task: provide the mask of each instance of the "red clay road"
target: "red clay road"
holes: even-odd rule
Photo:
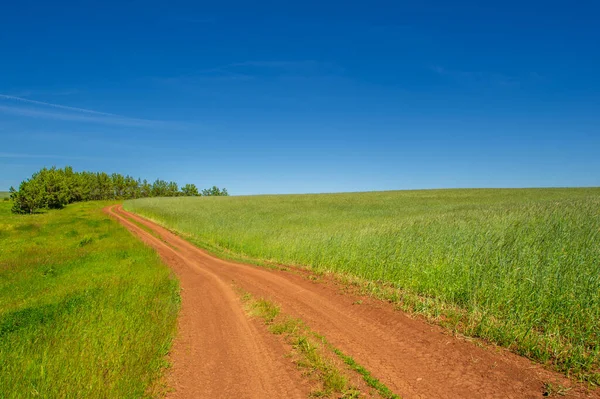
[[[256,296],[272,300],[281,306],[282,312],[301,319],[313,330],[325,336],[331,344],[351,356],[402,398],[542,398],[545,382],[570,383],[559,374],[548,371],[528,360],[502,350],[481,347],[447,334],[443,329],[412,318],[379,301],[342,293],[339,286],[328,280],[310,281],[305,274],[294,271],[279,271],[221,260],[210,255],[162,227],[137,215],[124,211],[119,204],[105,210],[148,245],[155,249],[178,276],[182,290],[182,308],[178,323],[178,332],[170,357],[172,365],[166,381],[172,389],[171,398],[307,398],[310,391],[309,384],[287,357],[285,345],[245,314],[234,288],[234,284]],[[577,387],[568,392],[568,397],[600,397],[598,393]]]

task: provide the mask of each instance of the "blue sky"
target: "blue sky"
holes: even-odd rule
[[[227,187],[232,194],[324,192],[457,187],[600,186],[600,42],[600,4],[596,1],[497,1],[421,1],[184,2],[120,1],[37,2],[28,0],[3,4],[0,14],[0,190],[16,185],[40,167],[72,165],[77,170],[118,172],[152,180],[159,178],[206,187],[214,184]]]

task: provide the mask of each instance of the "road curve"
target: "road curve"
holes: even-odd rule
[[[165,262],[174,270],[180,281],[182,302],[181,312],[178,321],[178,334],[173,346],[171,356],[172,368],[168,374],[166,382],[171,392],[166,396],[172,398],[244,398],[253,399],[276,398],[306,398],[309,390],[293,364],[284,357],[285,349],[282,343],[261,329],[247,317],[231,284],[205,267],[202,260],[181,252],[179,248],[157,238],[142,229],[124,217],[124,213],[119,207],[108,207],[106,211],[128,229],[157,251]]]
[[[167,382],[174,389],[173,398],[284,398],[307,397],[309,391],[292,364],[284,358],[284,348],[280,342],[260,329],[246,317],[232,287],[232,283],[259,297],[267,298],[279,304],[283,312],[299,318],[315,331],[325,336],[331,344],[351,356],[402,398],[541,398],[544,391],[544,381],[558,381],[569,384],[560,374],[550,372],[528,360],[502,350],[486,349],[448,335],[440,328],[412,318],[379,301],[343,294],[335,283],[327,280],[315,282],[294,271],[279,271],[226,261],[214,257],[155,223],[123,210],[119,204],[104,210],[157,251],[178,276],[182,289],[182,309],[179,321],[179,332],[174,344],[171,369]],[[569,392],[571,397],[600,397],[596,392],[575,389]]]

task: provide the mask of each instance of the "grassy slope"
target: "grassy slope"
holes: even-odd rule
[[[150,392],[165,365],[165,357],[174,331],[178,305],[178,285],[153,251],[147,248],[128,232],[101,212],[101,203],[72,204],[63,210],[36,215],[19,216],[10,214],[10,202],[0,201],[0,398],[44,397],[55,398],[95,397],[116,398],[142,397]]]
[[[537,360],[552,363],[560,369],[576,373],[592,381],[599,382],[600,345],[600,188],[583,189],[447,190],[386,192],[342,194],[208,198],[145,199],[125,202],[126,209],[142,214],[191,237],[192,241],[218,253],[225,250],[253,258],[292,264],[307,265],[317,270],[347,273],[364,279],[389,283],[402,290],[396,295],[405,307],[425,314],[466,334],[484,337]]]

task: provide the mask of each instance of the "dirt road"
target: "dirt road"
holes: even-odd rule
[[[379,301],[343,294],[335,283],[327,280],[311,281],[304,273],[271,270],[217,259],[156,224],[123,210],[121,206],[111,206],[106,211],[158,252],[180,279],[182,290],[182,309],[178,324],[179,328],[171,355],[172,367],[167,382],[174,390],[170,396],[176,398],[307,398],[310,389],[290,360],[285,357],[286,350],[283,344],[247,317],[231,284],[237,285],[255,296],[269,299],[279,304],[283,312],[301,319],[313,330],[325,336],[331,344],[351,356],[402,398],[541,398],[545,390],[543,382],[554,381],[568,382],[558,374],[547,371],[527,360],[502,350],[483,348],[448,335],[440,328],[412,318]],[[597,393],[575,389],[568,392],[571,397],[600,397]]]

